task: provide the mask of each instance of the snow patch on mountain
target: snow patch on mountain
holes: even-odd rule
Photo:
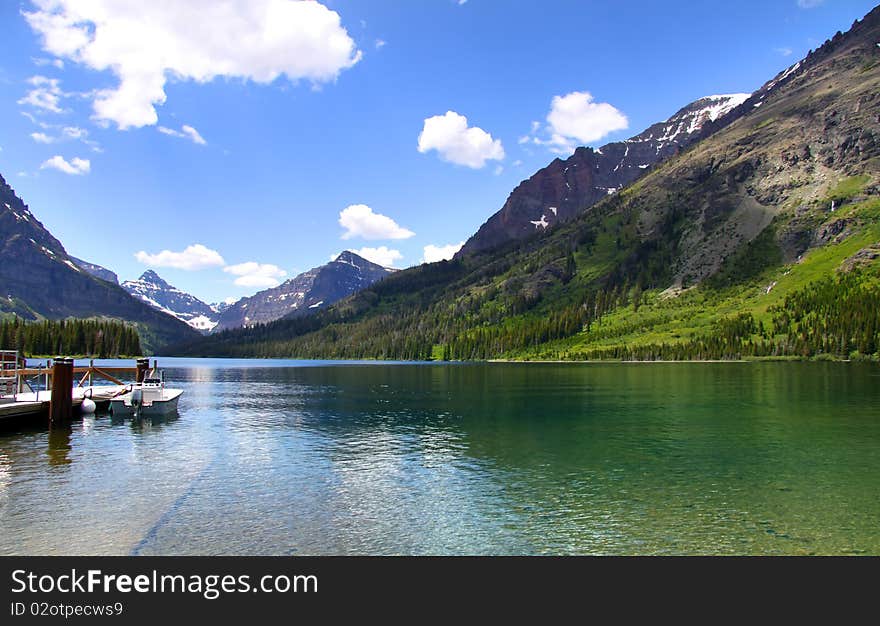
[[[183,321],[193,328],[202,332],[209,332],[217,326],[219,315],[212,306],[205,303],[193,296],[169,284],[153,271],[149,269],[136,280],[124,281],[121,286],[129,293],[150,305]]]

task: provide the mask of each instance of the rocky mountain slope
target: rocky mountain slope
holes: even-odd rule
[[[597,150],[585,147],[578,148],[572,156],[565,160],[557,159],[522,183],[512,192],[502,208],[487,221],[465,244],[458,255],[462,256],[492,249],[510,241],[523,239],[565,222],[639,178],[650,168],[670,157],[702,137],[701,130],[709,124],[717,122],[712,128],[718,129],[722,118],[749,98],[749,94],[732,94],[704,97],[684,107],[667,120],[656,123],[641,133],[625,141],[606,144]]]
[[[114,284],[119,284],[118,277],[115,273],[99,265],[88,262],[71,256],[71,260],[79,267],[93,276]]]
[[[738,358],[742,356],[880,355],[880,134],[880,11],[879,7],[767,83],[723,118],[705,123],[698,140],[617,193],[610,195],[557,227],[487,252],[405,270],[314,316],[229,333],[181,348],[182,354],[346,358],[555,359],[630,358]]]
[[[147,270],[136,280],[123,282],[122,286],[128,293],[150,305],[183,321],[196,330],[206,332],[212,331],[217,324],[218,313],[214,308],[195,297],[172,286],[165,281],[153,270]]]
[[[52,319],[98,317],[115,318],[135,323],[141,336],[143,348],[149,350],[165,343],[185,340],[198,335],[185,324],[133,298],[120,287],[93,276],[78,265],[67,253],[63,246],[38,220],[0,175],[0,313],[12,313],[29,320],[44,318]]]
[[[277,287],[262,291],[250,297],[242,299],[226,308],[219,316],[217,330],[235,328],[269,322],[288,316],[306,315],[328,306],[367,287],[394,272],[371,262],[350,251],[344,251],[331,263],[310,270],[286,281]]]

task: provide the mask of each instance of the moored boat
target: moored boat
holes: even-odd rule
[[[119,417],[124,417],[128,416],[137,417],[165,416],[176,412],[179,398],[184,390],[167,388],[163,377],[146,377],[143,382],[130,385],[125,392],[112,398],[110,402],[110,408],[113,415]]]

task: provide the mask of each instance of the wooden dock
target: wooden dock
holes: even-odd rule
[[[34,425],[42,423],[51,425],[69,422],[74,416],[79,414],[86,389],[92,387],[93,378],[106,380],[117,386],[124,386],[123,378],[134,373],[134,382],[142,382],[149,369],[149,359],[137,359],[135,367],[114,366],[97,368],[92,360],[88,366],[75,367],[73,359],[58,356],[45,367],[26,367],[24,360],[17,352],[0,351],[0,377],[4,384],[0,389],[0,429],[21,425]],[[27,378],[43,379],[45,390],[25,392]]]
[[[4,402],[0,403],[0,423],[4,423],[24,417],[39,415],[48,412],[48,403],[36,401],[13,401],[9,402]]]

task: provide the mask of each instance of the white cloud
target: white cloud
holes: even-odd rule
[[[156,128],[160,132],[167,135],[176,137],[189,139],[194,143],[201,145],[205,145],[207,143],[198,131],[194,127],[187,125],[182,125],[181,130],[179,131],[160,125]]]
[[[501,165],[497,165],[493,173],[494,175],[498,176],[502,174],[505,168]]]
[[[142,251],[135,253],[135,257],[140,263],[156,267],[168,267],[190,271],[200,270],[212,267],[223,266],[225,262],[221,255],[216,251],[208,248],[202,244],[197,243],[189,246],[181,252],[175,252],[168,250],[164,250],[156,254],[152,254]]]
[[[18,104],[28,105],[38,109],[54,113],[60,113],[64,112],[60,105],[61,98],[65,97],[66,94],[61,90],[59,79],[54,79],[39,75],[31,77],[27,82],[33,87],[23,98],[17,100]]]
[[[76,126],[61,127],[61,131],[56,137],[43,132],[34,132],[29,135],[36,143],[50,144],[63,141],[79,141],[89,147],[95,152],[103,152],[98,142],[89,139],[89,134],[87,130]],[[45,130],[57,130],[60,126],[36,121],[33,117],[27,114],[28,118]]]
[[[69,126],[62,129],[62,135],[67,138],[75,140],[85,140],[88,136],[88,131],[84,129],[77,127],[73,126]]]
[[[443,160],[475,169],[483,168],[488,160],[502,160],[505,156],[501,140],[493,140],[491,135],[479,127],[468,127],[468,118],[453,111],[447,111],[446,115],[430,117],[424,120],[423,128],[418,139],[418,151],[424,153],[435,149]]]
[[[797,4],[800,8],[804,9],[808,9],[816,7],[822,4],[825,0],[797,0]]]
[[[57,127],[56,125],[52,125],[42,121],[38,120],[35,116],[30,113],[26,111],[21,111],[21,115],[25,117],[29,120],[34,124],[44,129],[48,129]]]
[[[547,117],[554,144],[571,145],[573,140],[586,144],[592,143],[601,139],[612,132],[628,128],[628,121],[625,115],[609,103],[595,103],[592,96],[589,92],[573,92],[563,96],[554,96],[551,105],[551,110]]]
[[[40,169],[54,169],[70,175],[82,175],[90,172],[90,160],[84,159],[77,157],[72,158],[69,162],[60,155],[55,155],[41,164]]]
[[[793,54],[793,50],[791,48],[787,47],[781,47],[773,49],[776,51],[776,52],[785,57],[787,57]]]
[[[398,239],[406,239],[412,237],[415,233],[400,226],[391,218],[373,211],[369,206],[362,204],[351,205],[340,212],[338,221],[341,226],[346,229],[340,238],[349,239],[357,237],[369,240]]]
[[[431,244],[423,248],[423,262],[430,263],[451,259],[463,246],[465,242],[463,241],[456,244],[449,244],[442,246],[438,246]]]
[[[393,267],[395,263],[404,257],[397,249],[390,249],[385,246],[375,248],[371,247],[365,247],[358,249],[350,249],[350,251],[372,262],[385,267]]]
[[[222,268],[224,272],[232,274],[238,277],[234,280],[234,284],[242,287],[265,288],[274,287],[280,284],[280,279],[287,275],[287,272],[273,264],[263,264],[252,261],[236,264]]]
[[[539,137],[540,123],[532,122],[531,134],[520,138],[520,143],[526,143],[530,141],[534,144],[548,146],[551,152],[562,155],[569,155],[579,145],[591,144],[600,140],[610,133],[628,128],[628,119],[623,113],[609,103],[597,103],[589,92],[572,92],[562,96],[554,96],[551,102],[551,108],[546,118],[547,124],[543,130],[544,137]]]
[[[239,298],[237,298],[233,296],[224,299],[223,302],[228,305],[231,305],[238,301]]]
[[[36,65],[41,67],[46,66],[52,66],[58,69],[64,69],[64,62],[60,59],[36,58],[32,58],[32,62]]]
[[[168,79],[205,83],[218,77],[237,78],[267,85],[281,76],[292,82],[308,80],[314,85],[334,81],[340,72],[355,65],[363,56],[341,22],[340,15],[319,2],[287,0],[200,0],[149,2],[138,0],[33,0],[37,10],[23,13],[32,29],[41,35],[43,49],[54,56],[80,64],[97,71],[111,71],[119,81],[115,87],[93,92],[94,117],[100,122],[115,124],[121,129],[154,125],[159,121],[155,107],[166,102],[165,86]]]
[[[388,43],[384,40],[380,39],[376,39],[375,42],[375,47],[376,49],[380,49],[384,47]]]

